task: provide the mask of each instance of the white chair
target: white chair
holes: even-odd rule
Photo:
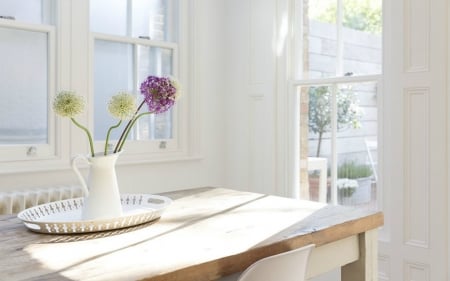
[[[314,243],[306,246],[286,252],[264,258],[254,263],[243,272],[239,277],[238,281],[305,281],[306,269],[310,253],[314,247]]]

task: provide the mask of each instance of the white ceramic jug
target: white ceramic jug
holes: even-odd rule
[[[82,220],[88,220],[109,219],[122,216],[123,212],[121,203],[120,196],[115,169],[115,164],[120,153],[110,154],[105,156],[103,153],[97,153],[94,157],[79,155],[75,156],[72,160],[72,167],[79,179],[84,192],[85,197],[82,212]],[[85,160],[89,165],[89,173],[87,183],[81,174],[76,164],[78,160]]]

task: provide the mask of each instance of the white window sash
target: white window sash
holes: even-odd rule
[[[319,86],[330,86],[332,95],[331,102],[331,113],[332,117],[331,126],[331,165],[330,169],[331,173],[331,204],[338,204],[337,175],[337,169],[338,165],[337,160],[337,106],[336,98],[337,88],[338,84],[348,84],[365,83],[374,82],[381,87],[382,79],[382,75],[362,75],[360,76],[347,76],[327,78],[310,79],[300,80],[295,80],[290,83],[293,88],[293,93],[298,93],[297,89],[302,87]],[[380,105],[378,100],[377,109],[379,109]],[[380,95],[380,89],[376,94]]]
[[[53,112],[49,112],[47,122],[47,144],[22,144],[0,145],[0,163],[7,163],[13,161],[32,161],[48,159],[55,159],[59,156],[57,151],[56,124]],[[28,31],[43,33],[47,34],[48,58],[48,82],[47,86],[48,92],[48,102],[47,107],[51,110],[51,98],[54,94],[55,90],[55,79],[55,48],[56,50],[55,36],[56,30],[54,26],[42,24],[31,24],[9,20],[0,19],[0,27]]]
[[[176,152],[180,150],[179,135],[179,125],[178,127],[179,112],[176,106],[172,108],[173,119],[172,117],[172,139],[142,140],[128,140],[125,149],[128,154],[142,155],[167,153],[168,154]],[[172,62],[173,76],[178,78],[178,59],[179,55],[178,50],[178,44],[170,42],[122,36],[91,32],[91,48],[90,46],[91,65],[90,69],[93,70],[94,45],[96,40],[111,41],[109,42],[131,44],[135,49],[139,46],[154,47],[159,48],[170,49],[172,52]],[[100,141],[95,141],[95,150],[103,149],[104,144],[104,140]],[[134,75],[134,88],[138,84],[137,77]],[[94,87],[93,82],[92,80],[90,87],[92,94]],[[137,160],[140,157],[130,156],[127,158]],[[134,61],[137,62],[136,53],[135,53]],[[94,123],[92,119],[90,123]],[[138,73],[135,68],[135,73]],[[136,62],[134,66],[137,67]]]

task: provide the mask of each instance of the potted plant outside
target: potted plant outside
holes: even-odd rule
[[[372,171],[369,165],[360,164],[355,161],[347,161],[338,166],[338,182],[337,182],[339,198],[339,202],[346,205],[351,204],[360,204],[369,202],[371,199],[371,183]]]

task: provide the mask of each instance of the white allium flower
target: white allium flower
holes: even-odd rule
[[[113,117],[122,120],[128,120],[132,118],[135,112],[136,108],[136,99],[133,95],[124,92],[120,92],[112,97],[108,105],[108,110]]]
[[[85,104],[83,97],[78,95],[72,91],[61,91],[55,98],[53,104],[53,109],[58,115],[71,118],[83,112]]]

